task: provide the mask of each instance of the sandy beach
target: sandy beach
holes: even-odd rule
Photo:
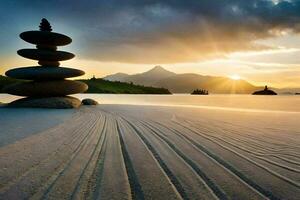
[[[234,110],[219,110],[185,107],[142,106],[124,105],[100,105],[80,108],[74,111],[27,109],[0,109],[1,122],[0,175],[0,199],[160,199],[298,199],[300,192],[300,134],[298,121],[300,113],[280,112],[245,112]],[[10,113],[24,113],[15,115],[17,119],[13,121]]]

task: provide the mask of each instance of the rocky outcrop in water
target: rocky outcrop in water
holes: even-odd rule
[[[267,88],[269,87],[265,86],[264,90],[257,91],[252,94],[253,95],[277,95],[277,93]]]

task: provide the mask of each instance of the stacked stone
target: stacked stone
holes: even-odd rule
[[[42,19],[39,31],[29,31],[21,33],[20,37],[28,43],[35,44],[37,49],[22,49],[17,52],[20,56],[30,59],[37,60],[40,66],[24,67],[13,69],[6,72],[7,77],[9,77],[18,79],[31,80],[7,86],[4,90],[8,93],[13,95],[24,96],[26,97],[10,103],[9,106],[18,107],[31,107],[54,108],[75,108],[81,106],[81,100],[66,95],[81,93],[87,90],[88,86],[84,83],[78,81],[66,80],[68,78],[84,75],[83,71],[71,68],[59,67],[61,61],[72,59],[75,55],[71,53],[63,51],[57,51],[57,46],[63,46],[71,43],[72,39],[67,36],[53,32],[49,22],[45,19]]]

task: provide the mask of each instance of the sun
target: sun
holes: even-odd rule
[[[239,75],[235,74],[230,76],[229,77],[233,80],[240,80],[241,78]]]

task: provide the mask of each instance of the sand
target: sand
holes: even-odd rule
[[[0,135],[0,147],[8,144],[13,143],[30,135],[38,133],[44,130],[57,125],[61,123],[65,120],[69,118],[74,114],[75,110],[69,109],[60,110],[46,109],[42,109],[16,108],[18,109],[12,108],[5,108],[0,105],[0,128],[1,126]]]
[[[98,106],[86,106],[74,111],[27,109],[16,110],[0,109],[1,142],[0,155],[0,199],[159,199],[297,199],[300,195],[300,112],[249,112],[234,110],[220,110],[186,107],[140,106],[126,105],[100,105]]]

